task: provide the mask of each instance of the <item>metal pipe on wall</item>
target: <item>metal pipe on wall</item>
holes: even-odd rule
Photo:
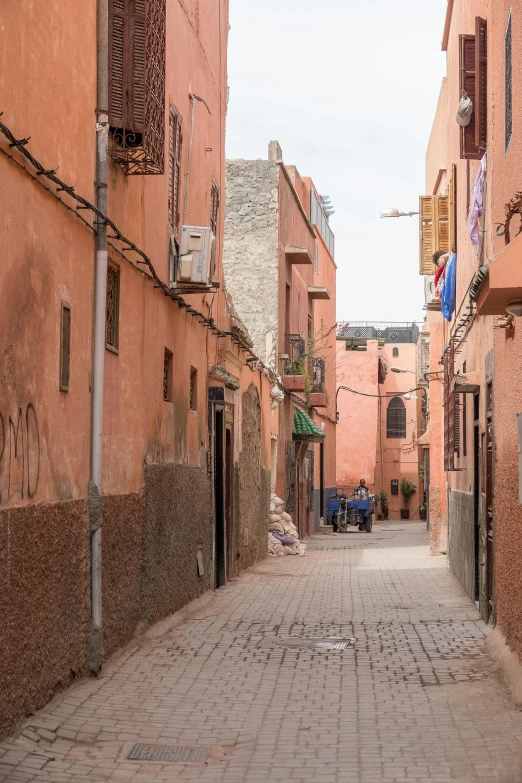
[[[91,631],[89,649],[89,667],[92,673],[99,673],[103,662],[102,601],[102,525],[103,521],[102,500],[102,454],[104,367],[106,334],[107,238],[106,223],[98,220],[96,228],[94,311],[94,337],[91,428],[91,464],[88,499],[91,540]],[[97,0],[97,96],[96,119],[96,175],[95,180],[96,206],[103,214],[107,214],[108,142],[108,0]]]

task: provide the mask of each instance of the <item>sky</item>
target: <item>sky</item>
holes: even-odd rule
[[[424,193],[424,168],[425,154],[445,66],[441,43],[447,0],[291,0],[230,0],[229,77],[230,94],[228,111],[226,153],[229,158],[266,159],[269,140],[278,139],[285,163],[296,166],[302,176],[311,176],[321,194],[329,196],[336,213],[329,220],[336,239],[337,287],[337,319],[349,321],[377,320],[399,322],[423,319],[424,292],[423,279],[418,272],[418,218],[379,219],[380,210],[389,206],[404,211],[418,210],[418,196]]]

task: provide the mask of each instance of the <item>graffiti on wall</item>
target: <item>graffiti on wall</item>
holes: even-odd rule
[[[34,406],[30,401],[25,408],[19,407],[15,414],[10,414],[0,411],[0,503],[7,503],[14,499],[30,499],[34,497],[37,491],[40,472],[40,446],[38,422],[36,411]]]

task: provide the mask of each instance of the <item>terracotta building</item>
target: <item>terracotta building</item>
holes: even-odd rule
[[[389,516],[395,519],[401,517],[401,509],[409,510],[411,518],[418,518],[418,508],[422,503],[422,489],[419,485],[419,455],[418,438],[424,432],[423,399],[425,390],[417,385],[417,350],[418,328],[416,324],[390,324],[363,322],[346,322],[339,325],[337,333],[337,408],[338,418],[337,441],[337,486],[356,487],[362,477],[376,493],[386,492]],[[416,492],[406,506],[400,490],[403,479],[415,484]]]
[[[2,631],[0,732],[39,707],[76,676],[99,669],[104,657],[131,639],[138,626],[156,621],[265,556],[270,486],[270,414],[275,374],[260,361],[226,291],[222,262],[228,15],[228,0],[203,5],[196,0],[104,0],[82,4],[73,15],[66,4],[52,0],[45,4],[3,4],[0,13],[2,96],[0,135],[4,260],[2,268],[0,432],[0,612]]]
[[[447,74],[443,81],[426,160],[426,190],[421,202],[421,274],[433,275],[430,253],[438,249],[456,253],[456,290],[448,320],[431,302],[425,329],[430,333],[430,507],[433,551],[444,550],[447,534],[450,565],[469,595],[478,602],[483,618],[495,624],[519,659],[522,654],[522,590],[518,576],[522,568],[522,551],[517,530],[522,520],[519,457],[522,446],[519,419],[522,403],[519,379],[521,339],[518,317],[522,314],[522,282],[519,278],[519,217],[511,217],[521,209],[519,173],[522,160],[522,136],[518,120],[522,107],[515,58],[522,41],[522,8],[507,2],[456,0],[448,3],[442,45],[447,57]],[[471,121],[466,126],[456,123],[457,109],[465,92],[472,103]],[[444,403],[442,422],[434,414],[441,395]],[[446,483],[442,478],[441,464],[446,470]],[[438,489],[435,497],[431,495],[434,484]]]
[[[336,426],[334,409],[335,391],[335,286],[334,237],[329,225],[327,211],[311,179],[301,177],[296,167],[284,165],[280,145],[275,141],[270,142],[268,160],[228,160],[226,164],[226,203],[224,265],[228,285],[240,316],[251,334],[255,351],[278,374],[285,392],[284,404],[273,415],[271,426],[272,452],[272,487],[285,501],[288,510],[296,515],[301,535],[306,536],[319,526],[325,507],[328,489],[335,485]],[[295,428],[296,405],[316,423],[315,434],[304,440]]]

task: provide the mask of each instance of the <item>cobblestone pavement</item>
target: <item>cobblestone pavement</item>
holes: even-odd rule
[[[484,649],[485,628],[473,606],[447,570],[444,558],[430,558],[424,523],[378,523],[371,535],[359,532],[313,538],[305,558],[291,557],[264,560],[233,584],[194,606],[181,623],[163,622],[106,664],[101,678],[83,680],[26,722],[22,735],[0,746],[0,781],[50,783],[197,781],[212,783],[296,781],[319,783],[376,783],[382,781],[501,781],[508,783],[522,781],[522,713],[515,710]]]

